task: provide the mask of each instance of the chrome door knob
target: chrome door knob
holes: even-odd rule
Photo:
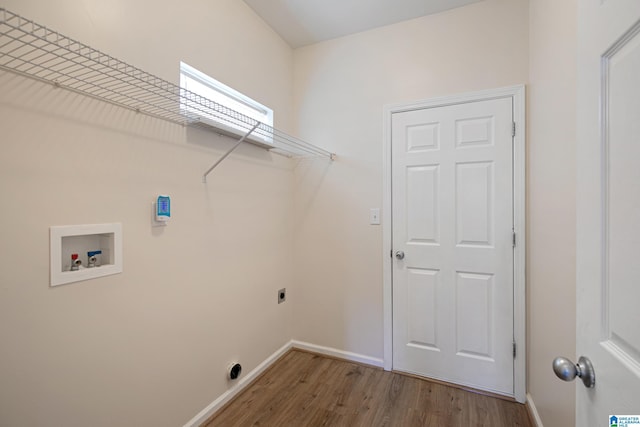
[[[403,251],[398,251],[395,253],[395,257],[399,260],[400,260],[404,259],[405,255]]]
[[[562,357],[555,358],[553,362],[553,369],[556,375],[561,379],[565,381],[570,381],[574,380],[576,376],[582,379],[583,384],[588,388],[591,388],[595,386],[595,372],[592,364],[588,358],[581,356],[579,359],[577,364],[575,364],[569,359]]]

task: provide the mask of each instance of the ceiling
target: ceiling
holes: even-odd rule
[[[436,13],[477,2],[482,0],[243,0],[293,48],[299,47],[415,18]]]

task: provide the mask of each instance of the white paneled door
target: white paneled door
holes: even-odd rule
[[[637,420],[629,425],[640,425],[640,321],[640,221],[640,44],[640,2],[636,0],[581,0],[579,17],[578,97],[577,186],[577,356],[585,356],[591,360],[595,373],[595,387],[587,388],[577,380],[577,426],[627,425],[624,416],[635,415]],[[610,416],[616,416],[617,424]]]
[[[393,334],[393,369],[507,395],[514,396],[514,366],[513,343],[514,338],[513,195],[513,101],[511,96],[393,113],[391,129],[392,160]]]

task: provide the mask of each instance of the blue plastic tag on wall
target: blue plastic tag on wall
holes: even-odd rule
[[[160,195],[157,197],[156,208],[156,221],[168,221],[171,216],[170,204],[171,205],[170,201],[170,197],[166,195]]]

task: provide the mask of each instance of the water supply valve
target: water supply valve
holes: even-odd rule
[[[97,250],[95,251],[90,251],[87,253],[88,261],[87,268],[99,267],[100,265],[99,255],[103,254],[101,250]]]
[[[80,260],[77,253],[71,255],[71,266],[70,270],[73,271],[78,271],[82,263],[82,262],[81,258]]]

